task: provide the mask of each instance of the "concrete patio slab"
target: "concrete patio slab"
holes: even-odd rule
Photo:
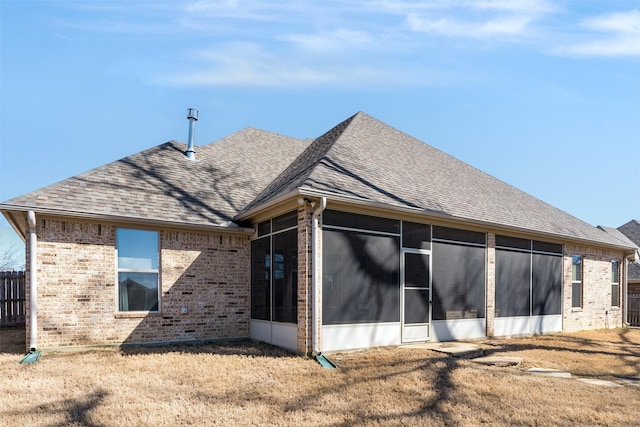
[[[597,379],[587,378],[580,378],[577,380],[588,384],[589,384],[606,387],[620,387],[623,385],[610,381]]]
[[[476,358],[472,360],[473,362],[491,366],[505,367],[512,366],[517,366],[523,361],[523,357],[517,357],[495,356],[488,356]]]
[[[526,372],[536,375],[553,377],[562,378],[571,378],[571,373],[555,369],[539,368],[534,367],[527,370]]]
[[[475,344],[462,342],[448,342],[444,343],[428,343],[410,344],[402,346],[402,348],[421,348],[448,354],[457,357],[473,358],[481,356],[483,352],[482,348]]]
[[[629,385],[633,386],[640,387],[640,377],[622,377],[624,378],[620,378],[620,381],[624,383],[625,385]]]

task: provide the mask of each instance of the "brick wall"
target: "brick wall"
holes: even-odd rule
[[[115,239],[116,225],[64,220],[40,217],[38,221],[38,348],[71,346],[201,340],[243,337],[249,336],[250,294],[250,249],[249,236],[175,230],[160,230],[161,288],[161,313],[142,315],[130,313],[116,313],[116,268]]]
[[[568,332],[581,330],[622,327],[622,307],[611,307],[611,261],[615,259],[619,260],[622,266],[623,255],[621,252],[590,247],[566,244],[564,250],[563,329]],[[572,308],[572,255],[581,255],[583,266],[583,308]]]

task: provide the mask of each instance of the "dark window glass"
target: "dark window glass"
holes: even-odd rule
[[[552,315],[561,314],[561,310],[562,300],[561,296],[562,292],[562,256],[536,254],[534,253],[532,257],[532,315]]]
[[[534,239],[533,244],[533,250],[535,251],[551,253],[558,254],[562,254],[562,245],[560,244],[536,241]]]
[[[527,250],[531,250],[531,240],[524,239],[507,236],[496,235],[496,247],[502,247],[522,249]]]
[[[278,231],[297,226],[297,211],[293,211],[288,213],[287,213],[277,217],[273,218],[273,231],[274,233]]]
[[[425,323],[429,323],[429,290],[415,289],[405,289],[404,314],[404,321],[406,324]]]
[[[530,316],[530,288],[531,266],[531,253],[496,249],[496,300],[495,305],[496,317]]]
[[[581,308],[582,306],[582,282],[572,282],[572,307],[575,308]]]
[[[399,237],[381,236],[357,232],[325,229],[323,233],[323,294],[322,298],[323,324],[335,324],[381,322],[396,322],[400,320],[399,277]]]
[[[270,290],[271,252],[270,237],[265,237],[251,242],[251,257],[252,261],[251,274],[251,316],[253,319],[270,320]]]
[[[411,253],[405,253],[405,270],[404,275],[405,281],[405,287],[412,287],[429,288],[429,259],[428,255]]]
[[[271,220],[267,220],[269,221],[265,221],[258,224],[258,236],[262,236],[270,233],[271,231]]]
[[[619,283],[619,261],[615,260],[612,260],[611,265],[611,279],[612,283]]]
[[[431,233],[429,225],[403,221],[402,226],[402,244],[404,248],[431,249]]]
[[[158,311],[158,273],[118,272],[119,290],[119,311]]]
[[[297,230],[291,230],[284,232],[273,235],[273,321],[297,323]]]
[[[433,299],[433,320],[439,320],[473,318],[485,318],[485,248],[467,246],[441,242],[433,242],[433,272],[432,283],[433,289],[432,293]]]
[[[612,294],[611,295],[611,305],[614,307],[618,307],[619,305],[620,300],[619,295],[619,284],[612,284],[611,289]]]
[[[399,233],[400,229],[400,221],[391,219],[377,217],[331,210],[324,210],[322,217],[323,225],[330,225],[356,229],[378,231],[392,233]]]
[[[433,229],[433,238],[437,239],[462,242],[478,244],[486,244],[486,237],[485,233],[478,232],[451,228],[434,226]]]

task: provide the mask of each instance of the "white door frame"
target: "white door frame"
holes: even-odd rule
[[[432,258],[430,250],[420,249],[403,248],[401,251],[401,263],[400,268],[401,284],[400,288],[401,292],[400,304],[401,320],[401,339],[403,343],[426,341],[430,340],[431,335],[432,311]],[[408,287],[405,286],[405,254],[412,254],[427,255],[429,258],[429,283],[428,288],[429,294],[428,298],[429,306],[429,317],[427,323],[405,324],[405,290],[424,290],[424,288]]]

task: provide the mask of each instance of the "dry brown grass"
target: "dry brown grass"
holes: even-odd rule
[[[625,329],[479,342],[488,354],[524,357],[522,366],[511,368],[487,367],[423,349],[385,348],[330,356],[340,365],[338,370],[323,369],[314,360],[296,356],[272,347],[247,341],[194,346],[100,350],[44,354],[34,366],[18,365],[19,354],[0,353],[0,425],[86,425],[90,426],[181,425],[296,425],[323,426],[370,425],[521,425],[528,426],[584,425],[639,426],[640,387],[627,385],[613,388],[598,387],[570,379],[546,378],[523,373],[531,366],[569,370],[575,376],[617,380],[621,377],[640,375],[640,330]]]

